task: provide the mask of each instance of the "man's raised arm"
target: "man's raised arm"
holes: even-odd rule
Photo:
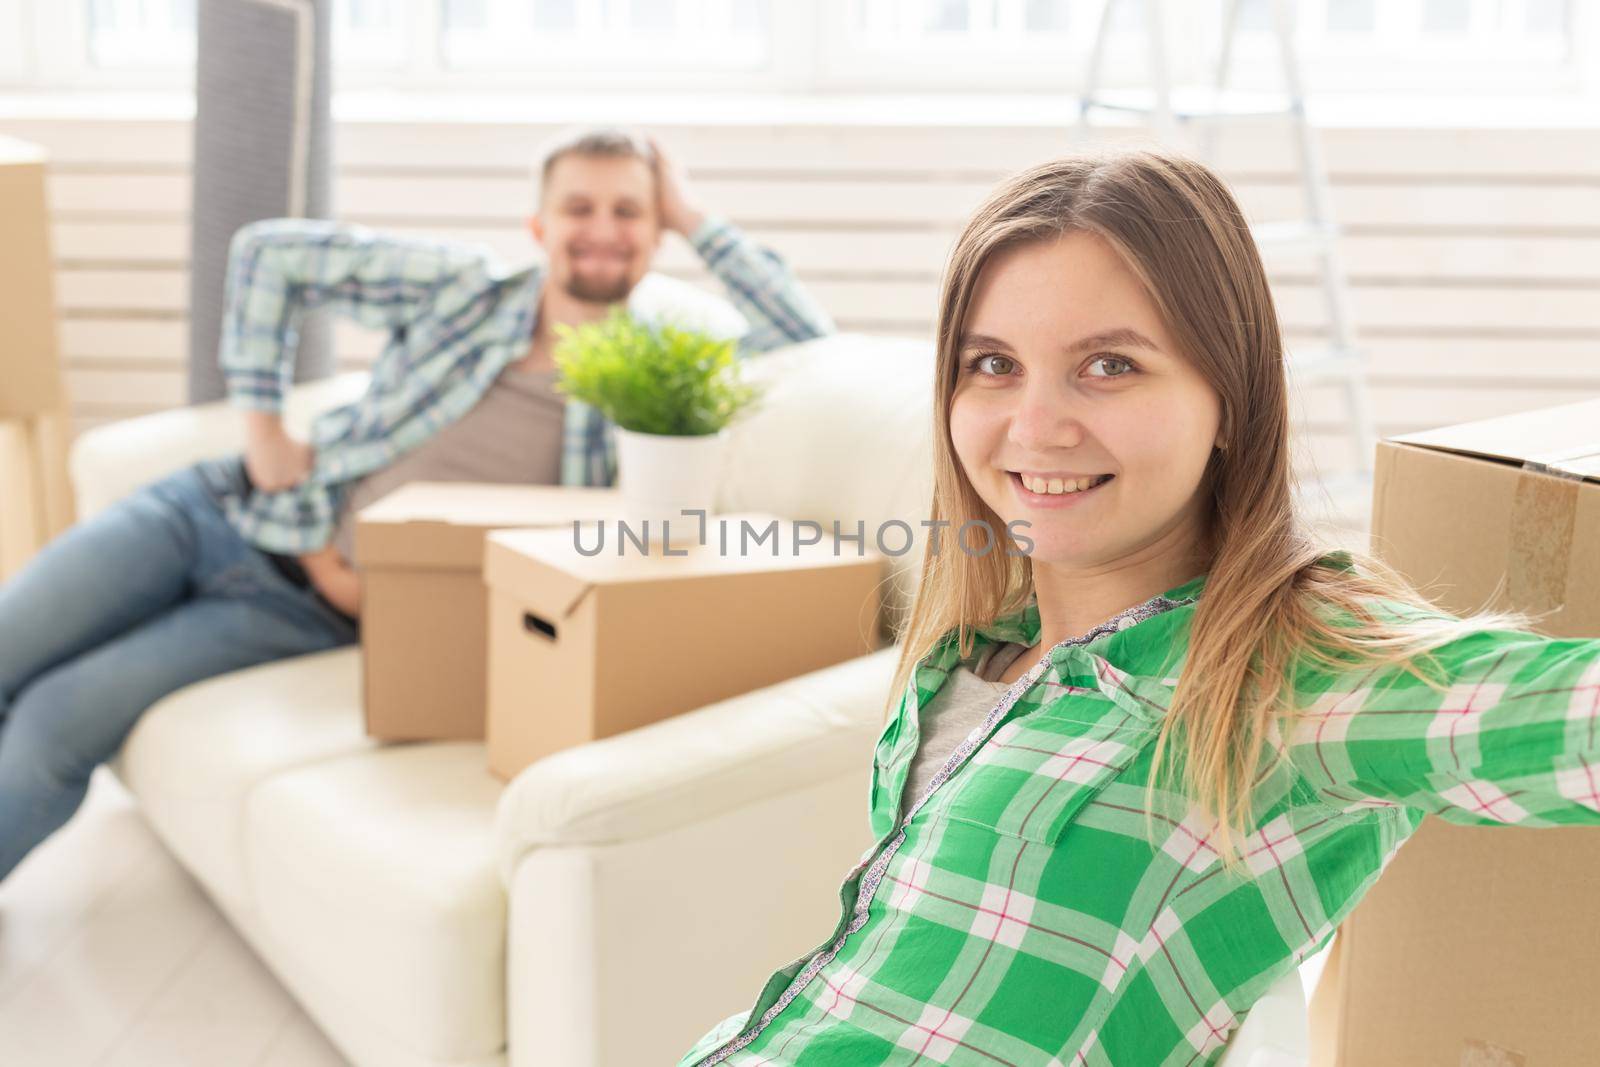
[[[401,328],[450,282],[469,282],[486,271],[489,259],[480,246],[388,236],[365,227],[322,220],[285,218],[259,221],[240,228],[230,243],[219,359],[231,404],[245,412],[247,432],[246,467],[255,485],[266,492],[296,485],[308,472],[312,457],[308,446],[289,437],[280,421],[285,394],[291,380],[300,321],[305,310],[327,307],[372,328]]]

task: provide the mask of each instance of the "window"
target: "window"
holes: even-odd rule
[[[1079,78],[1099,13],[1099,0],[849,0],[829,6],[820,62],[821,80],[835,88],[905,87],[932,90],[982,87],[1010,89],[1069,88]],[[1113,8],[1113,48],[1120,54],[1131,46],[1130,31],[1143,29],[1142,2],[1125,0]]]
[[[123,68],[176,69],[193,64],[195,51],[195,0],[88,0],[86,27],[87,61],[91,66],[103,69]]]
[[[193,67],[196,36],[196,0],[86,0],[84,34],[88,67],[101,71],[134,70],[182,71]],[[359,70],[379,68],[404,69],[408,58],[406,8],[416,6],[408,0],[338,0],[332,12],[336,61],[340,67]],[[59,31],[70,33],[72,28],[65,20],[56,24]]]
[[[342,71],[378,71],[405,72],[410,54],[410,29],[407,7],[415,8],[410,0],[338,0],[332,12],[334,63]]]
[[[335,63],[341,88],[514,90],[519,88],[606,89],[726,88],[783,91],[1072,91],[1080,81],[1102,0],[334,0]],[[1307,82],[1318,90],[1596,89],[1600,4],[1565,0],[1291,0]],[[0,77],[14,84],[187,87],[194,54],[196,0],[0,0]],[[1166,7],[1174,82],[1200,82],[1209,78],[1225,0],[1169,0]],[[1268,0],[1241,0],[1233,84],[1243,88],[1276,88],[1279,76]],[[1144,83],[1146,69],[1145,0],[1115,0],[1103,79],[1108,86]]]
[[[1574,16],[1572,0],[1417,0],[1379,5],[1376,0],[1308,0],[1304,19],[1313,36],[1322,36],[1330,42],[1363,42],[1384,48],[1415,47],[1432,50],[1466,47],[1499,48],[1513,52],[1544,49],[1562,44]],[[1264,26],[1266,4],[1261,0],[1252,0],[1252,19]]]
[[[956,45],[1007,49],[1059,48],[1091,11],[1084,10],[1088,5],[1067,0],[924,0],[912,4],[894,0],[856,0],[853,6],[851,33],[860,41],[884,50],[911,49]],[[1137,14],[1140,8],[1126,7],[1121,10]]]
[[[1401,88],[1468,85],[1485,89],[1522,84],[1534,89],[1578,85],[1581,31],[1576,0],[1403,0],[1305,0],[1298,38],[1304,55],[1322,84],[1330,87],[1367,80]],[[1249,6],[1264,9],[1263,0],[1256,0]],[[1253,17],[1264,25],[1264,10]]]
[[[710,68],[745,70],[764,68],[769,60],[768,20],[770,0],[447,0],[443,8],[441,61],[450,70],[511,70],[532,68],[553,71],[590,70],[598,67],[616,70]]]
[[[27,51],[25,44],[27,31],[26,14],[21,0],[0,0],[0,86],[11,86],[24,84],[31,80]]]
[[[1292,0],[1296,44],[1310,84],[1320,89],[1447,88],[1493,86],[1519,80],[1540,88],[1576,84],[1580,27],[1574,0]],[[850,0],[828,5],[831,23],[823,34],[822,68],[825,81],[846,87],[899,86],[923,88],[1058,88],[1069,92],[1082,76],[1101,9],[1100,0]],[[1209,82],[1220,37],[1224,0],[1184,0],[1166,3],[1168,54],[1176,83]],[[1240,0],[1233,84],[1245,88],[1276,88],[1280,82],[1269,0]],[[1143,83],[1148,64],[1144,0],[1114,0],[1102,80],[1108,85]]]

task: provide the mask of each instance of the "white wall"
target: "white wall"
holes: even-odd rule
[[[1370,377],[1380,432],[1389,433],[1554,404],[1600,393],[1600,129],[1381,129],[1375,125],[1322,132],[1359,331],[1370,355]],[[1068,148],[1062,131],[1012,118],[1006,125],[975,125],[971,121],[652,125],[685,162],[701,198],[786,255],[846,330],[928,336],[944,259],[965,214],[999,176]],[[186,121],[0,117],[0,132],[41,143],[54,154],[50,182],[64,345],[78,428],[183,402],[190,132]],[[337,203],[341,216],[369,224],[485,240],[517,258],[534,254],[522,227],[529,195],[527,156],[552,127],[530,123],[361,121],[337,126]],[[1256,222],[1293,215],[1301,203],[1287,137],[1267,126],[1232,131],[1222,142],[1221,169]],[[1313,336],[1321,320],[1321,305],[1306,266],[1286,260],[1273,268],[1280,311],[1293,340]],[[1327,467],[1342,463],[1340,408],[1331,390],[1305,396],[1305,441]],[[714,286],[686,246],[674,238],[662,255],[661,269]],[[345,330],[339,348],[346,365],[359,365],[374,353],[373,339]]]

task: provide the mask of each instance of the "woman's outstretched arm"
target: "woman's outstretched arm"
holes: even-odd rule
[[[1600,824],[1600,639],[1548,638],[1514,630],[1481,630],[1453,639],[1433,653],[1447,688],[1437,691],[1398,666],[1333,676],[1332,685],[1309,699],[1301,692],[1302,712],[1287,733],[1291,761],[1324,802],[1342,810],[1389,806],[1417,808],[1458,824],[1542,826]]]

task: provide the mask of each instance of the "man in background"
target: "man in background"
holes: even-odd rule
[[[573,133],[547,148],[536,167],[541,186],[530,228],[546,262],[508,272],[482,246],[407,238],[338,222],[284,218],[246,225],[231,243],[220,357],[232,404],[242,410],[247,444],[243,454],[202,461],[136,492],[53,541],[0,590],[0,879],[75,812],[96,766],[115,754],[145,708],[186,684],[244,667],[351,644],[359,635],[360,579],[348,560],[353,513],[406,481],[424,479],[608,486],[615,478],[614,446],[603,415],[554,391],[554,327],[597,321],[635,291],[668,230],[682,234],[721,282],[750,327],[737,344],[743,355],[831,333],[834,324],[778,257],[693,201],[681,173],[655,141],[628,130],[605,128]],[[307,442],[292,438],[281,421],[300,321],[314,308],[327,308],[389,335],[362,398],[317,418]]]

